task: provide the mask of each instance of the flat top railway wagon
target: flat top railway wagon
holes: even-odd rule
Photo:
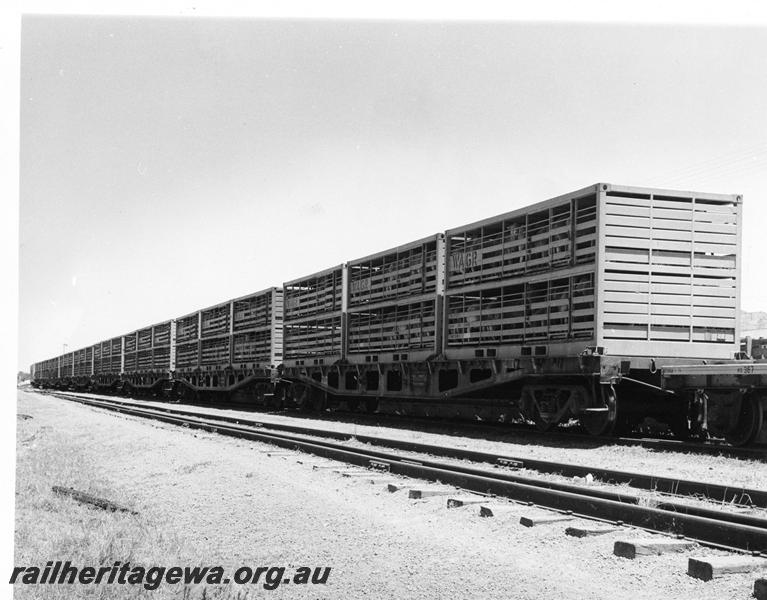
[[[501,420],[527,419],[544,431],[556,424],[578,422],[593,435],[632,428],[654,418],[685,438],[700,415],[694,396],[665,388],[660,374],[665,367],[733,360],[739,349],[738,315],[740,282],[741,197],[621,186],[601,183],[501,215],[459,227],[287,282],[283,286],[212,307],[33,366],[34,385],[83,386],[197,398],[224,393],[238,400],[276,406],[288,404],[320,410],[330,407]],[[730,424],[714,432],[747,443],[739,433],[737,409],[730,406]],[[122,358],[116,372],[115,347]],[[108,355],[110,370],[102,368]]]

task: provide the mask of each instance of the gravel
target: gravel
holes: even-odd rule
[[[767,465],[762,462],[729,457],[673,451],[661,451],[635,446],[610,445],[587,448],[570,447],[567,441],[551,441],[546,445],[536,445],[527,440],[515,442],[511,432],[509,440],[499,441],[478,439],[457,434],[434,433],[380,426],[372,426],[310,418],[303,416],[299,418],[276,414],[268,414],[244,410],[223,409],[200,406],[188,407],[181,405],[141,400],[142,405],[162,407],[172,407],[176,410],[186,410],[214,415],[218,414],[246,419],[257,420],[263,423],[288,424],[342,432],[352,435],[377,436],[440,445],[447,445],[526,458],[570,463],[593,467],[652,474],[659,476],[759,489],[765,489],[767,480]],[[104,396],[84,394],[96,398]]]
[[[447,510],[444,496],[411,501],[404,492],[388,493],[382,487],[295,462],[298,455],[266,456],[269,446],[110,413],[32,393],[21,393],[18,411],[31,415],[38,427],[52,426],[88,451],[100,473],[117,489],[129,489],[137,510],[154,516],[158,528],[188,540],[190,567],[202,555],[209,564],[235,568],[241,566],[332,566],[328,585],[300,587],[285,585],[270,593],[237,585],[230,590],[208,590],[206,595],[250,592],[250,597],[328,598],[339,599],[407,597],[611,599],[708,599],[749,598],[755,575],[734,575],[705,583],[685,575],[688,556],[713,554],[709,549],[632,561],[612,556],[612,545],[616,539],[640,535],[631,531],[575,540],[562,534],[567,523],[530,529],[520,526],[514,518],[479,518],[476,505]],[[398,432],[424,441],[461,443],[518,454],[524,447],[412,432]],[[583,456],[585,464],[605,460],[612,455],[603,448]],[[394,436],[398,431],[373,427],[351,426],[368,434]],[[526,446],[527,455],[556,460],[551,448],[537,450]],[[174,597],[179,585],[160,587],[156,597]],[[624,469],[636,468],[613,455],[614,464]],[[317,421],[321,428],[340,427],[344,424]],[[561,448],[557,459],[576,458]],[[697,457],[716,466],[716,457]],[[520,512],[539,513],[539,509],[520,507]],[[284,422],[289,417],[269,416],[269,420]],[[678,465],[680,472],[690,473],[693,467]],[[649,467],[654,457],[643,451]]]

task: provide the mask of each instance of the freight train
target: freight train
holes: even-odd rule
[[[767,410],[765,399],[738,390],[725,394],[702,394],[690,383],[675,388],[662,378],[663,368],[733,362],[739,350],[741,196],[673,191],[600,183],[514,211],[446,231],[206,308],[32,365],[33,386],[84,389],[201,401],[217,398],[272,407],[296,406],[306,410],[338,409],[507,421],[527,420],[543,431],[558,425],[578,425],[594,436],[628,430],[649,423],[662,423],[682,439],[703,429],[737,444],[748,444],[765,432],[742,423],[743,405],[761,414]]]

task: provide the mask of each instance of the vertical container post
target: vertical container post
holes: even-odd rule
[[[436,243],[436,258],[437,262],[436,283],[435,314],[435,342],[434,353],[441,355],[445,353],[445,334],[447,323],[445,316],[445,300],[447,260],[446,259],[446,240],[444,234],[439,234]]]
[[[169,369],[171,377],[176,368],[176,321],[174,318],[170,323],[170,338],[169,361]]]

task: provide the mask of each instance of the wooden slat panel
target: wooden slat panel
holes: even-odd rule
[[[687,199],[683,199],[680,201],[674,201],[654,198],[652,202],[653,207],[663,209],[673,209],[689,211],[692,206],[691,200]]]
[[[733,307],[710,307],[696,306],[692,308],[694,316],[699,317],[710,317],[733,318]]]
[[[640,314],[648,314],[649,303],[629,302],[610,302],[605,304],[605,309],[614,312]]]
[[[284,317],[286,322],[307,317],[336,311],[341,309],[342,280],[342,271],[339,267],[328,273],[313,275],[299,282],[294,282],[284,287]]]
[[[688,304],[683,305],[661,304],[652,304],[652,315],[674,315],[689,316],[692,309]]]
[[[649,321],[649,316],[646,314],[628,314],[613,312],[615,307],[611,304],[606,304],[605,309],[605,323],[632,324],[647,324]]]
[[[612,247],[620,249],[623,248],[632,248],[649,250],[651,246],[651,241],[652,240],[634,237],[617,237],[609,234],[605,239],[605,246],[608,248]]]
[[[695,267],[702,268],[730,269],[734,269],[736,265],[736,259],[734,255],[722,256],[701,256],[696,254],[695,259]]]
[[[612,215],[608,214],[605,220],[605,224],[608,228],[608,232],[610,231],[610,227],[632,227],[641,230],[645,230],[649,228],[650,222],[649,218],[624,216],[618,215]]]
[[[643,282],[649,282],[649,273],[628,273],[606,270],[604,276],[607,281],[620,281]]]
[[[648,293],[649,289],[649,284],[645,283],[628,281],[622,282],[610,281],[605,283],[605,291],[610,292]]]
[[[604,337],[607,339],[647,339],[647,327],[608,323],[606,322],[604,326]]]
[[[734,233],[724,233],[720,232],[714,233],[708,233],[701,231],[699,227],[696,227],[695,237],[696,243],[699,242],[718,244],[724,243],[729,244],[737,244],[737,239]]]
[[[736,305],[736,299],[733,297],[720,297],[708,296],[704,297],[695,295],[693,302],[695,307],[727,307],[734,308]]]
[[[736,293],[736,289],[731,287],[721,287],[709,286],[693,285],[693,292],[695,297],[734,297]]]
[[[691,221],[692,219],[692,211],[690,207],[685,210],[661,208],[656,205],[652,210],[653,222],[657,219]]]
[[[720,234],[733,236],[737,235],[737,226],[733,224],[714,223],[696,222],[695,227],[695,231],[700,232]]]
[[[689,266],[691,263],[691,254],[688,252],[678,252],[666,250],[654,250],[652,256],[652,263],[655,265],[676,265]]]
[[[620,262],[640,263],[642,264],[649,263],[649,253],[647,250],[630,248],[624,248],[608,247],[605,251],[605,258],[607,261]]]
[[[648,198],[629,198],[618,196],[608,195],[605,199],[606,204],[609,206],[618,205],[647,206],[651,206],[651,200]]]
[[[649,205],[641,206],[626,204],[616,204],[607,202],[606,207],[607,215],[643,217],[650,217],[650,209]]]
[[[671,340],[683,342],[690,340],[690,333],[689,328],[680,328],[678,329],[672,326],[651,325],[651,330],[650,335],[652,340]]]
[[[689,306],[690,300],[690,296],[682,294],[683,295],[671,294],[657,294],[653,293],[652,296],[652,304],[672,304]]]
[[[692,323],[690,316],[676,315],[668,315],[654,314],[650,320],[652,325],[664,325],[685,326],[689,327]],[[684,338],[687,339],[688,335]]]
[[[677,274],[687,276],[689,276],[690,272],[689,266],[663,265],[654,265],[653,268],[654,276],[656,273],[661,274],[663,273],[668,274]]]
[[[734,329],[729,329],[725,331],[712,329],[707,327],[693,327],[693,341],[700,342],[734,342]]]
[[[658,229],[653,231],[653,240],[660,240],[687,241],[692,241],[693,237],[692,231],[683,231],[668,229]],[[699,235],[696,231],[695,236],[696,240],[699,239]]]
[[[649,302],[649,294],[643,293],[635,293],[613,292],[607,291],[604,295],[604,302]]]
[[[261,327],[270,327],[272,315],[272,292],[268,291],[262,294],[241,299],[234,302],[234,316],[233,331],[238,332]]]
[[[176,345],[176,368],[196,368],[198,360],[198,343],[197,341],[189,343]]]
[[[170,368],[170,347],[168,346],[156,348],[152,351],[152,369],[156,371],[163,371]]]
[[[692,231],[692,222],[679,220],[667,219],[653,219],[653,229],[665,229],[689,231]]]
[[[696,317],[693,318],[693,325],[702,326],[728,328],[734,328],[735,322],[734,318],[703,317]]]
[[[696,209],[695,216],[696,223],[711,223],[720,225],[723,224],[734,224],[736,217],[734,213],[730,212],[726,213],[708,212],[702,212]]]
[[[696,235],[696,242],[695,246],[696,252],[703,252],[717,254],[734,254],[737,250],[736,241],[734,238],[731,243],[724,243],[720,241],[717,243],[705,243],[698,240]]]
[[[651,246],[654,252],[661,251],[668,251],[683,252],[689,254],[693,251],[693,246],[691,242],[673,240],[657,239],[653,239]]]
[[[650,287],[653,294],[678,294],[688,296],[691,294],[691,286],[688,284],[671,284],[653,283]]]

